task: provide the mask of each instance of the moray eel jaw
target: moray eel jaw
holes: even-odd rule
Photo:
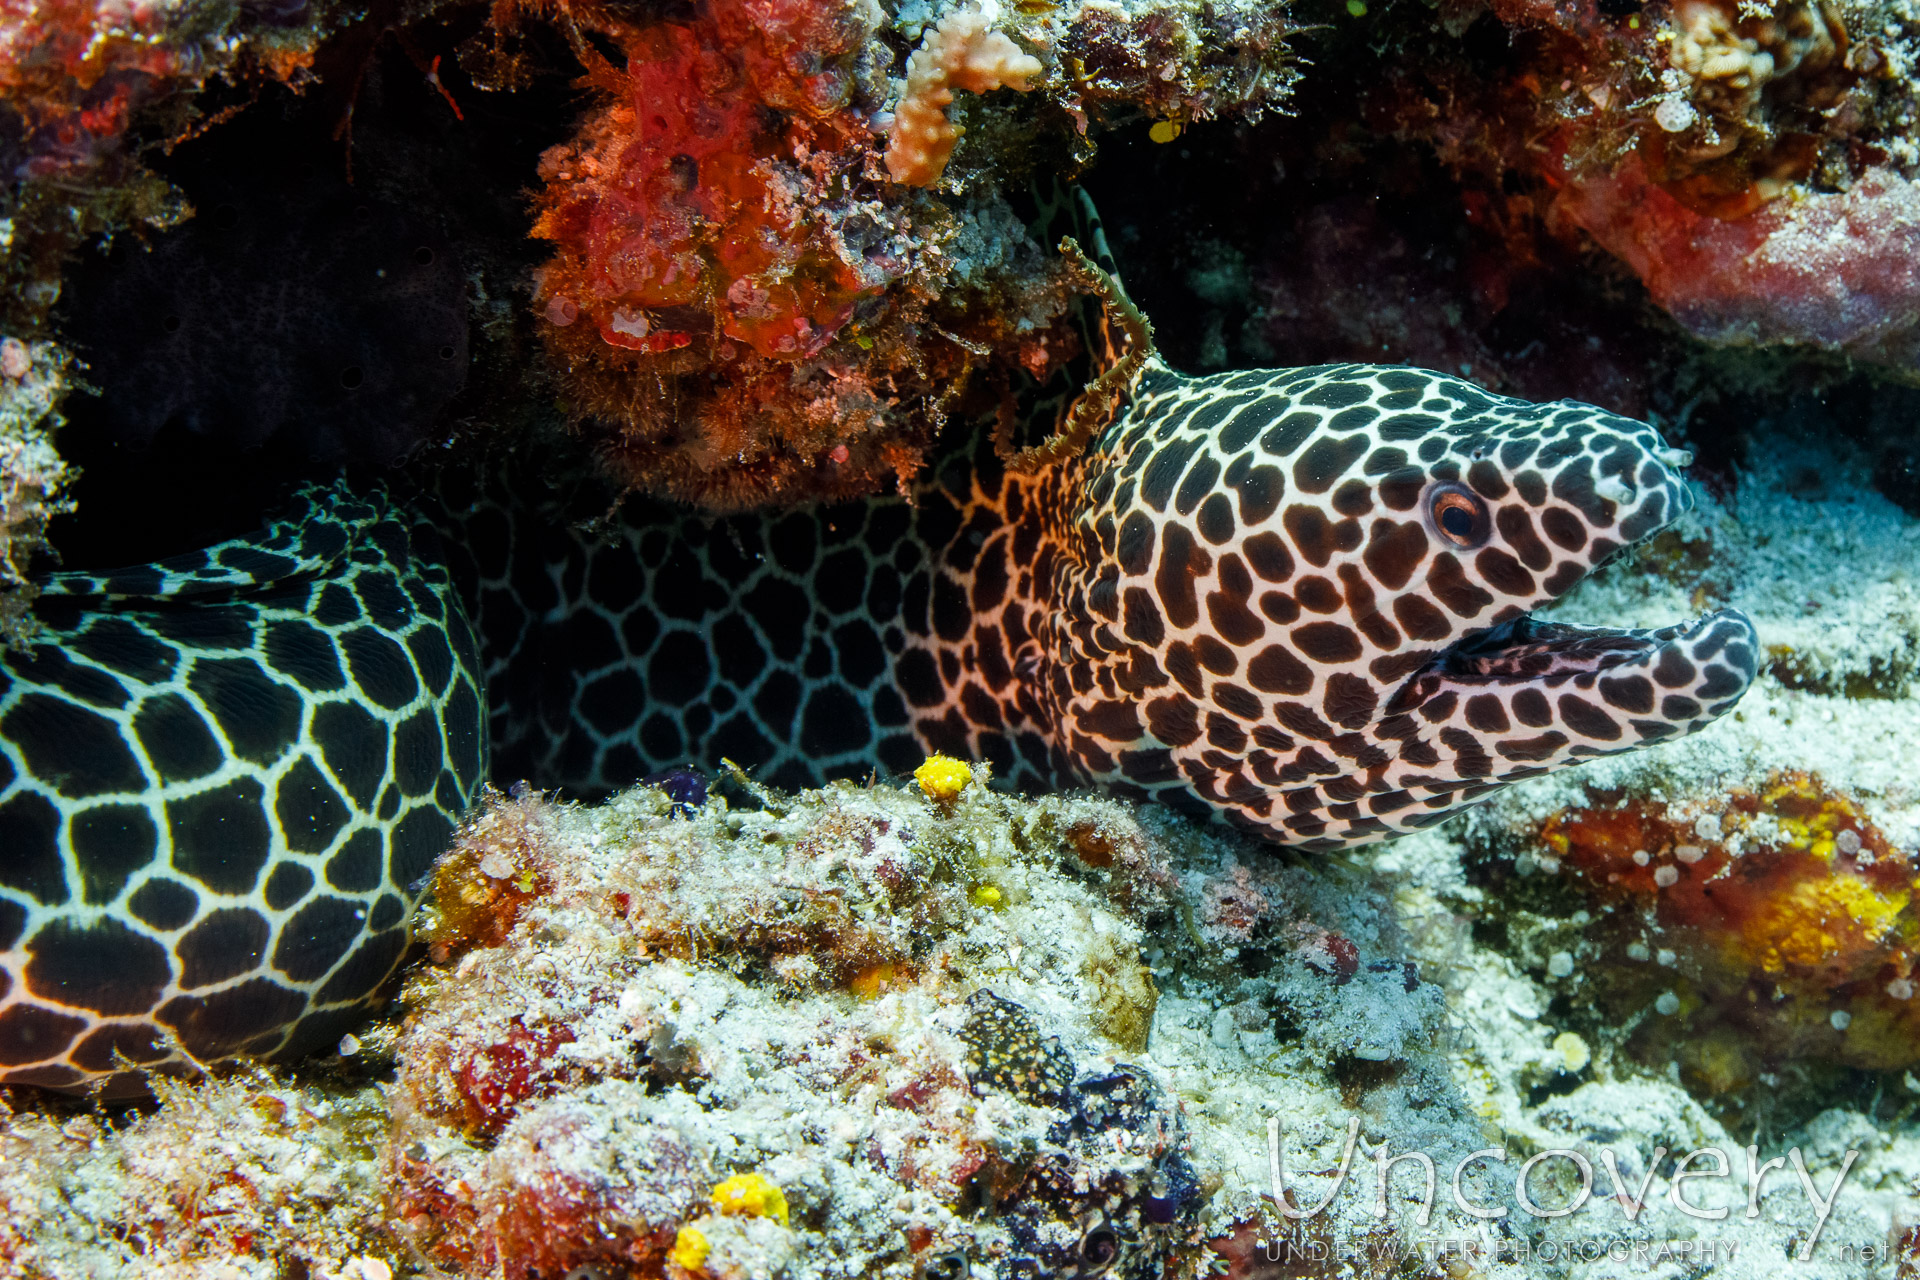
[[[1589,757],[1620,752],[1694,732],[1731,709],[1753,681],[1759,645],[1751,621],[1737,610],[1720,610],[1689,623],[1638,631],[1539,622],[1523,616],[1455,645],[1405,685],[1388,706],[1408,730],[1420,725],[1451,754],[1444,770],[1398,777],[1401,786],[1452,785],[1465,792],[1537,775]]]
[[[1389,837],[1439,822],[1503,784],[1599,755],[1694,732],[1731,706],[1752,680],[1757,647],[1749,621],[1733,611],[1651,633],[1594,631],[1532,621],[1528,614],[1561,598],[1600,565],[1659,530],[1692,504],[1678,468],[1690,460],[1650,427],[1588,405],[1507,400],[1445,375],[1401,367],[1343,365],[1190,379],[1150,365],[1129,404],[1066,487],[1081,498],[1051,611],[1049,693],[1062,752],[1081,779],[1216,818],[1288,845],[1331,850]]]

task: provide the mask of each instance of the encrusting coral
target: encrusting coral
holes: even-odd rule
[[[1876,1070],[1905,1069],[1920,1061],[1920,999],[1915,999],[1920,919],[1914,902],[1917,870],[1912,854],[1891,845],[1854,802],[1807,775],[1782,775],[1709,806],[1697,798],[1680,805],[1638,798],[1557,812],[1541,828],[1541,857],[1607,908],[1597,929],[1601,949],[1616,953],[1605,968],[1591,970],[1619,1013],[1664,1002],[1637,1035],[1639,1051],[1661,1059],[1675,1053],[1707,1092],[1719,1093],[1749,1085],[1763,1067],[1794,1059],[1826,1060]]]

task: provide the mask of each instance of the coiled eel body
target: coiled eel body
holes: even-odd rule
[[[365,498],[316,487],[255,536],[150,566],[102,575],[62,574],[45,581],[37,607],[44,636],[27,650],[0,657],[0,1083],[140,1093],[144,1068],[182,1069],[236,1055],[295,1057],[335,1043],[400,959],[422,880],[481,786],[487,756],[478,654],[436,531],[377,492]]]

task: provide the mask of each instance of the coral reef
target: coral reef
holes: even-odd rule
[[[1912,372],[1919,293],[1903,267],[1913,220],[1914,45],[1903,8],[1883,3],[1737,5],[1714,2],[1558,5],[1515,2],[1441,5],[1439,15],[1393,6],[1343,15],[1303,43],[1318,69],[1295,96],[1301,119],[1238,142],[1234,187],[1223,197],[1282,223],[1250,228],[1201,205],[1196,221],[1248,256],[1251,271],[1217,278],[1278,321],[1232,358],[1236,361],[1344,342],[1349,358],[1390,353],[1516,387],[1594,358],[1618,366],[1615,341],[1645,345],[1644,319],[1623,308],[1611,266],[1584,253],[1595,242],[1618,259],[1685,331],[1716,345],[1792,345]],[[1368,225],[1416,192],[1427,217],[1405,227]],[[1424,299],[1365,273],[1368,259],[1413,278]],[[1602,340],[1603,349],[1552,356],[1581,330]],[[1594,293],[1601,315],[1565,305],[1567,285]],[[1539,372],[1515,365],[1530,336],[1543,342]],[[1617,373],[1595,390],[1646,395]],[[1436,191],[1447,211],[1459,230],[1434,225]],[[1286,253],[1270,245],[1297,218]],[[1221,361],[1237,334],[1213,339]],[[1192,251],[1200,245],[1175,239],[1164,251]],[[1260,277],[1277,276],[1270,301]],[[1351,198],[1329,199],[1351,181]]]
[[[1638,1224],[1655,1240],[1703,1226],[1674,1206],[1675,1150],[1739,1151],[1736,1136],[1659,1072],[1638,1072],[1604,1028],[1570,1029],[1568,1008],[1545,997],[1558,964],[1532,979],[1433,894],[1459,891],[1458,844],[1429,832],[1375,852],[1392,884],[1328,863],[1294,865],[1160,811],[1079,796],[1021,800],[968,784],[946,805],[909,787],[842,785],[800,795],[721,788],[697,806],[646,786],[591,809],[496,796],[438,873],[443,905],[465,881],[489,882],[461,913],[441,908],[435,962],[415,969],[403,1019],[350,1038],[303,1082],[257,1070],[193,1084],[165,1083],[154,1111],[116,1125],[28,1108],[0,1115],[0,1276],[280,1275],[524,1277],[638,1270],[693,1278],[1082,1274],[1277,1277],[1605,1274],[1541,1266],[1622,1221],[1613,1198],[1596,1196],[1570,1218],[1520,1216],[1509,1170],[1494,1163],[1463,1175],[1467,1201],[1507,1209],[1506,1230],[1487,1227],[1403,1173],[1383,1192],[1373,1161],[1419,1150],[1447,1177],[1468,1154],[1506,1140],[1511,1161],[1559,1147],[1604,1154],[1638,1195]],[[1760,1142],[1766,1153],[1798,1148],[1824,1189],[1845,1160],[1852,1177],[1801,1275],[1857,1278],[1861,1243],[1884,1240],[1920,1167],[1920,1139],[1865,1107],[1826,1102]],[[1754,1192],[1765,1216],[1739,1224],[1738,1280],[1805,1244],[1810,1211],[1791,1177]],[[793,922],[822,953],[892,931],[918,950],[884,989],[808,966],[778,922]],[[1102,1028],[1098,961],[1122,953],[1147,975],[1147,1043],[1129,1047]],[[1793,784],[1754,810],[1810,804],[1807,852],[1863,824],[1855,811]],[[1278,1117],[1290,1206],[1321,1211],[1291,1228],[1272,1213],[1267,1117]],[[1529,1183],[1534,1204],[1574,1197],[1578,1186],[1544,1175]],[[398,1076],[383,1089],[354,1082],[392,1062]],[[1348,1116],[1367,1134],[1356,1157]]]
[[[155,443],[146,483],[165,492],[173,409],[224,414],[214,451],[299,441],[303,466],[427,455],[456,421],[463,445],[548,424],[555,391],[619,482],[720,509],[857,494],[915,471],[944,417],[990,413],[1002,390],[1080,353],[1064,317],[1077,284],[1023,222],[1034,177],[1090,173],[1132,289],[1178,367],[1404,358],[1537,399],[1571,395],[1656,419],[1706,461],[1697,512],[1562,601],[1566,622],[1648,625],[1733,603],[1752,612],[1768,652],[1750,700],[1709,733],[1506,792],[1462,824],[1343,859],[1292,859],[1150,807],[994,792],[983,770],[939,758],[906,783],[792,794],[683,771],[592,807],[494,795],[460,832],[435,881],[403,1001],[324,1062],[163,1083],[148,1109],[103,1115],[17,1095],[0,1118],[0,1276],[394,1277],[648,1274],[671,1280],[1640,1275],[1650,1269],[1571,1259],[1594,1236],[1695,1246],[1669,1269],[1696,1272],[1702,1244],[1738,1242],[1712,1272],[1729,1280],[1912,1274],[1920,1267],[1920,526],[1872,491],[1920,507],[1912,394],[1846,375],[1837,362],[1749,357],[1740,348],[1796,347],[1911,374],[1920,365],[1915,279],[1919,25],[1893,3],[706,3],[382,8],[317,53],[328,6],[85,3],[20,9],[0,46],[8,335],[0,341],[0,632],[20,625],[48,520],[73,491],[62,460],[99,409],[61,396],[82,378],[105,391],[123,440]],[[323,74],[300,161],[343,174],[328,131],[352,121],[355,200],[271,208],[257,239],[222,238],[222,206],[267,208],[255,179],[238,180],[247,146],[203,189],[141,147],[208,124],[210,140],[243,131],[187,93],[217,75],[241,83]],[[338,382],[332,336],[413,353],[366,410],[310,401],[277,416],[285,374],[250,379],[232,353],[296,349]],[[146,298],[186,296],[204,261],[246,253],[283,260],[239,305],[205,300],[206,344],[188,350]],[[1513,1195],[1522,1162],[1576,1148],[1601,1165],[1593,1198],[1564,1220],[1529,1217]],[[1791,1165],[1763,1184],[1683,1187],[1679,1154],[1798,1154],[1819,1186],[1845,1187],[1818,1226]],[[191,490],[143,508],[100,505],[146,553],[203,513]],[[929,93],[943,33],[970,31],[1003,72]],[[153,248],[122,234],[120,285],[63,261],[86,235],[147,227]],[[1408,1166],[1381,1188],[1374,1161],[1418,1149],[1438,1165],[1442,1191],[1429,1219]],[[364,264],[345,229],[363,206],[400,258]],[[1277,1220],[1267,1122],[1297,1209],[1331,1198],[1304,1224]],[[335,318],[276,349],[259,317]],[[1443,1181],[1466,1154],[1504,1145],[1449,1203]],[[396,128],[402,82],[446,128]],[[474,342],[464,391],[441,376],[440,347]],[[1573,1197],[1577,1179],[1540,1168],[1533,1194]],[[274,312],[264,296],[297,276],[302,291]],[[1275,1259],[1281,1243],[1311,1246],[1306,1261]]]
[[[1652,130],[1641,125],[1641,150],[1656,181],[1682,203],[1714,218],[1735,219],[1784,194],[1789,184],[1809,176],[1828,128],[1825,113],[1839,104],[1853,79],[1846,32],[1835,7],[1795,0],[1763,10],[1706,0],[1682,0],[1672,6],[1666,29],[1654,31],[1654,41],[1667,43],[1667,66],[1661,73],[1663,93],[1652,112]]]
[[[49,339],[46,314],[61,292],[63,265],[88,237],[132,226],[163,228],[181,216],[180,201],[142,164],[138,149],[145,139],[185,137],[201,120],[193,98],[210,80],[286,83],[306,75],[327,19],[319,5],[261,9],[227,0],[174,0],[130,4],[115,0],[62,0],[48,4],[11,3],[0,16],[0,276],[0,315],[9,334],[0,359],[0,566],[0,643],[17,644],[33,629],[26,613],[32,592],[22,586],[35,552],[45,549],[46,521],[71,507],[70,474],[57,449],[60,403],[71,382],[72,354]]]
[[[55,344],[26,342],[10,337],[0,340],[0,645],[20,645],[31,638],[36,628],[28,610],[35,593],[29,578],[33,557],[46,547],[47,522],[66,507],[62,497],[68,470],[52,445],[52,433],[62,422],[56,408],[64,394],[70,358]]]
[[[1156,139],[1172,140],[1191,122],[1259,120],[1268,110],[1284,106],[1301,74],[1286,41],[1304,28],[1288,7],[1265,0],[1219,0],[1209,3],[1118,3],[1096,0],[1082,3],[1060,16],[1057,42],[1066,86],[1062,103],[1077,122],[1097,119],[1111,125],[1130,123],[1143,115],[1155,122]]]
[[[125,137],[141,113],[197,88],[208,76],[241,69],[287,79],[311,62],[313,37],[304,5],[266,20],[236,4],[204,0],[132,5],[106,0],[65,0],[57,4],[9,6],[0,53],[0,168],[12,179],[84,179],[106,162],[123,158]],[[235,25],[251,27],[247,42],[228,38]]]
[[[856,496],[910,477],[977,370],[1042,377],[1079,351],[1064,317],[1071,284],[1051,245],[1036,244],[1008,200],[1086,160],[1088,120],[1144,111],[1181,118],[1258,112],[1288,87],[1278,6],[1092,5],[1006,14],[968,4],[904,28],[921,38],[889,114],[887,17],[865,0],[755,5],[718,0],[689,13],[643,22],[594,11],[593,26],[620,49],[621,67],[593,58],[587,79],[604,98],[573,140],[543,157],[536,235],[555,247],[539,278],[536,311],[568,405],[621,481],[722,511],[775,501]],[[1030,91],[1006,104],[952,98],[999,88]],[[1054,68],[1027,50],[1059,47],[1066,60]]]
[[[960,216],[932,197],[906,195],[886,177],[871,119],[883,104],[887,81],[872,54],[881,14],[868,4],[845,0],[830,5],[713,3],[691,20],[615,29],[627,68],[601,67],[592,78],[609,97],[574,141],[544,156],[537,235],[556,246],[535,300],[571,407],[612,427],[601,447],[621,480],[725,511],[774,499],[858,494],[911,474],[978,355],[1010,346],[1044,367],[1051,358],[1044,333],[1065,308],[1058,275],[998,198],[982,199]],[[800,56],[821,70],[801,81],[788,68]]]
[[[1737,220],[1722,220],[1690,209],[1652,182],[1636,157],[1613,173],[1567,186],[1553,208],[1633,268],[1655,300],[1693,334],[1710,342],[1747,345],[1801,344],[1903,369],[1920,368],[1920,281],[1911,268],[1920,238],[1920,186],[1888,169],[1869,169],[1843,192],[1807,193],[1792,201],[1777,201]]]

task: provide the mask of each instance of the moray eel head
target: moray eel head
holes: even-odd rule
[[[1192,379],[1152,369],[1090,463],[1077,534],[1087,572],[1072,605],[1095,625],[1056,624],[1054,692],[1069,756],[1090,780],[1206,813],[1286,844],[1337,849],[1433,825],[1503,784],[1696,731],[1730,708],[1752,681],[1758,648],[1750,621],[1732,609],[1652,632],[1576,627],[1532,619],[1607,560],[1666,525],[1692,502],[1678,470],[1689,460],[1648,426],[1578,403],[1533,404],[1494,396],[1455,378],[1408,368],[1347,365]]]

